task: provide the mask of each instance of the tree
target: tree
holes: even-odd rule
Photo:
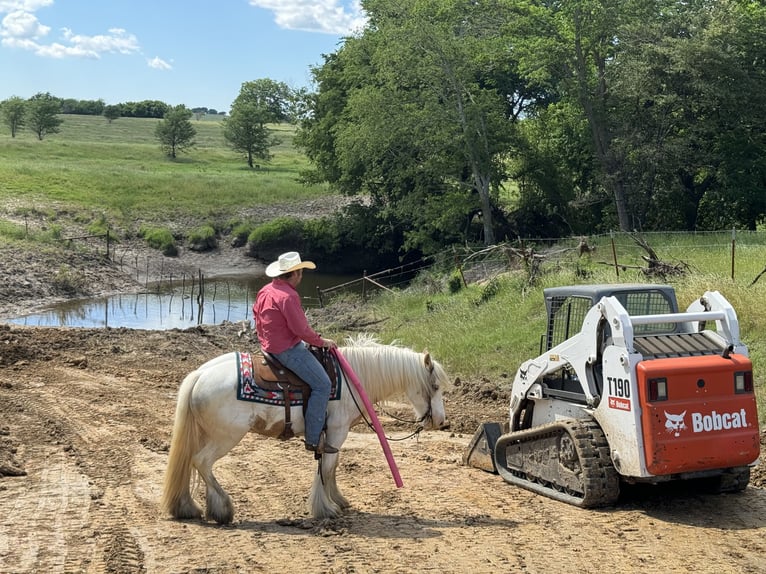
[[[102,99],[96,100],[78,100],[69,98],[61,100],[61,114],[68,114],[93,115],[102,115],[105,105],[104,101]]]
[[[578,0],[534,3],[516,0],[519,16],[510,23],[519,39],[514,44],[528,77],[541,77],[555,86],[557,101],[542,115],[528,118],[537,123],[543,117],[550,129],[538,132],[537,149],[559,144],[547,160],[561,170],[559,182],[572,182],[577,195],[569,204],[583,210],[576,216],[579,223],[593,218],[581,216],[599,203],[600,220],[594,229],[607,230],[616,225],[623,231],[638,229],[696,229],[700,227],[726,228],[736,224],[753,228],[764,212],[764,135],[761,127],[766,119],[763,95],[766,79],[761,63],[766,55],[766,9],[759,3],[726,0],[681,2],[674,0]],[[545,209],[556,208],[556,193],[551,193]],[[587,123],[587,140],[582,138],[582,118]],[[550,170],[537,179],[541,185]]]
[[[235,150],[244,153],[250,168],[254,167],[254,157],[267,161],[272,158],[268,148],[279,144],[280,140],[272,135],[271,131],[265,125],[268,119],[272,117],[270,112],[256,103],[234,101],[230,116],[223,120],[223,135],[230,146]]]
[[[194,115],[195,119],[199,121],[200,120],[204,118],[209,112],[208,108],[206,107],[196,107],[191,109],[191,110]]]
[[[122,113],[121,106],[119,105],[108,105],[104,107],[103,113],[104,117],[108,120],[108,123],[112,123],[112,121],[117,119],[121,117]]]
[[[162,101],[152,100],[145,100],[138,102],[129,102],[121,103],[122,113],[122,117],[162,118],[169,109],[171,107]]]
[[[325,164],[310,176],[319,176],[347,193],[369,193],[373,201],[397,213],[398,224],[408,228],[406,248],[431,249],[446,241],[480,237],[485,244],[494,244],[498,191],[506,177],[507,154],[513,148],[517,122],[529,100],[528,88],[519,78],[503,27],[509,15],[499,0],[487,3],[429,0],[393,4],[384,0],[369,0],[364,4],[371,21],[363,35],[351,39],[314,74],[319,86],[311,114],[306,114],[297,142],[306,149],[309,158]],[[480,223],[480,233],[472,233],[474,220]]]
[[[404,231],[404,248],[430,251],[455,240],[459,229],[467,230],[462,240],[473,241],[479,222],[483,241],[492,242],[493,232],[543,237],[565,234],[641,229],[754,228],[766,219],[766,131],[766,67],[766,6],[744,0],[577,0],[559,1],[499,0],[416,0],[394,3],[383,0],[363,0],[369,24],[312,71],[318,92],[300,94],[296,100],[305,106],[295,141],[312,161],[312,171],[302,174],[307,182],[326,182],[345,194],[366,194],[381,218]],[[498,193],[510,182],[512,194]]]
[[[177,153],[185,150],[195,145],[196,130],[191,123],[192,112],[183,105],[179,105],[174,107],[170,107],[155,129],[155,135],[160,142],[162,148],[168,156],[174,159],[177,157]]]
[[[289,113],[292,100],[292,92],[286,84],[266,78],[246,82],[241,85],[240,92],[232,107],[238,104],[252,104],[265,111],[266,115],[265,123],[278,123],[289,119]]]
[[[14,96],[0,103],[0,109],[2,113],[3,121],[10,129],[12,138],[14,138],[20,129],[24,127],[25,123],[26,103],[24,99],[20,97]]]
[[[28,100],[27,107],[27,114],[26,118],[28,126],[37,136],[38,140],[42,140],[48,134],[59,133],[59,127],[62,121],[58,116],[61,109],[61,101],[57,98],[53,97],[50,93],[38,93]]]

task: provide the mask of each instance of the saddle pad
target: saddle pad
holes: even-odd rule
[[[237,400],[265,403],[271,405],[285,405],[284,392],[268,390],[260,387],[254,376],[252,357],[251,353],[236,352],[238,381],[237,388]],[[329,400],[341,400],[341,368],[336,364],[336,371],[338,375],[335,380],[331,380],[332,386]],[[303,405],[302,391],[292,391],[290,405],[294,406]]]

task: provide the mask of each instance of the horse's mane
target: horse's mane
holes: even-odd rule
[[[403,391],[403,384],[414,379],[421,385],[426,388],[430,385],[429,373],[425,366],[425,353],[419,353],[409,348],[402,346],[396,341],[389,344],[384,344],[374,335],[367,333],[361,333],[346,339],[348,345],[339,349],[349,361],[361,380],[376,381],[380,384],[389,388],[397,386],[399,391]],[[442,366],[436,361],[431,359],[434,369],[434,374],[439,385],[443,387],[448,384],[448,378]]]
[[[383,345],[377,336],[371,333],[358,333],[354,335],[346,337],[347,346],[352,347],[358,347],[381,346]],[[393,341],[390,346],[400,347],[397,341]]]

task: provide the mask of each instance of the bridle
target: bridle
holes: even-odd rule
[[[381,407],[378,407],[383,414],[399,422],[417,425],[414,431],[408,435],[398,438],[393,438],[386,435],[386,439],[393,442],[406,440],[415,437],[419,437],[419,435],[424,429],[423,423],[428,420],[432,420],[433,413],[432,400],[439,388],[429,380],[428,386],[429,391],[428,396],[428,408],[424,414],[418,419],[405,419],[390,413]],[[362,419],[370,430],[374,430],[372,423],[368,420],[353,393],[349,392]],[[429,374],[429,379],[433,376],[434,365],[430,364],[428,368]],[[349,390],[351,390],[347,379],[345,384]]]

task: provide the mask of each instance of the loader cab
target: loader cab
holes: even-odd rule
[[[615,296],[630,315],[647,315],[673,313],[678,313],[678,305],[673,287],[668,285],[640,284],[599,284],[556,287],[544,289],[544,294],[547,313],[547,330],[541,341],[541,353],[550,349],[565,341],[580,331],[587,312],[604,297]],[[649,325],[636,326],[636,335],[676,333],[679,328],[675,323],[660,323]],[[604,325],[603,338],[609,338],[608,325]]]

